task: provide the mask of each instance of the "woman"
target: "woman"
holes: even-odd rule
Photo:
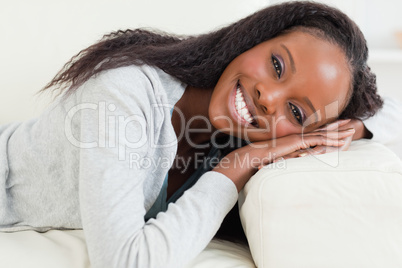
[[[258,167],[279,159],[301,156],[307,152],[320,153],[342,146],[346,148],[352,136],[356,139],[368,134],[359,119],[371,117],[384,103],[376,92],[375,78],[367,65],[367,48],[363,35],[352,21],[338,10],[323,5],[305,2],[293,2],[267,8],[216,32],[184,39],[140,30],[117,31],[83,51],[70,61],[44,89],[61,86],[61,96],[39,117],[23,123],[13,123],[0,127],[0,177],[5,187],[1,188],[0,226],[2,231],[65,229],[84,228],[92,267],[180,267],[196,256],[214,236],[226,215],[235,205],[239,192]],[[222,224],[221,235],[229,235]]]

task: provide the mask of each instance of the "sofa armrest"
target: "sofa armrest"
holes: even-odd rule
[[[402,267],[402,257],[400,253],[402,246],[402,162],[396,155],[382,145],[368,140],[354,141],[348,151],[286,160],[262,169],[253,176],[240,194],[239,205],[241,221],[250,245],[250,249],[257,267],[310,267],[344,267]]]

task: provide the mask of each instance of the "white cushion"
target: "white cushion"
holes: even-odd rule
[[[33,231],[26,231],[11,233],[0,233],[0,268],[67,268],[90,268],[90,264],[86,248],[84,233],[82,230],[65,231],[52,230],[45,233],[40,233]],[[238,267],[251,268],[255,268],[249,249],[247,247],[226,241],[212,240],[204,251],[199,254],[186,268],[208,268],[212,267],[229,268]]]
[[[255,174],[246,185],[240,195],[239,204],[242,223],[249,242],[251,252],[257,267],[275,268],[288,267],[352,268],[359,267],[402,267],[402,163],[396,155],[382,145],[366,140],[361,140],[352,143],[348,151],[291,159],[268,166]]]
[[[213,267],[222,268],[232,268],[236,267],[247,268],[256,268],[252,258],[249,248],[243,245],[223,240],[213,239],[209,244],[193,261],[186,266],[186,268],[209,268]]]
[[[37,268],[48,268],[52,267],[63,268],[89,268],[89,261],[84,238],[84,234],[82,230],[64,231],[52,230],[45,233],[40,233],[33,231],[24,231],[12,233],[0,233],[0,267],[15,268],[24,268],[28,267]]]

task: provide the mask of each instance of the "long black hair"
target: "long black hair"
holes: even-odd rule
[[[50,89],[62,91],[67,88],[67,96],[91,77],[104,70],[135,64],[148,64],[159,68],[190,86],[202,88],[213,88],[227,65],[240,54],[262,42],[266,41],[295,28],[315,29],[324,35],[325,39],[335,43],[344,51],[351,72],[352,84],[348,103],[339,117],[364,119],[374,115],[376,111],[382,107],[383,101],[377,93],[376,78],[367,65],[368,52],[366,40],[356,24],[347,16],[337,9],[323,4],[308,2],[288,2],[265,8],[241,20],[214,32],[196,36],[181,37],[155,31],[140,29],[119,30],[106,35],[98,42],[80,52],[70,60],[40,92]]]

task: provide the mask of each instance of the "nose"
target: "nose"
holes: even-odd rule
[[[265,114],[273,115],[276,111],[279,104],[280,100],[282,97],[281,91],[272,87],[269,88],[269,87],[262,83],[258,83],[255,87],[257,99],[256,104],[258,108],[262,110]]]

